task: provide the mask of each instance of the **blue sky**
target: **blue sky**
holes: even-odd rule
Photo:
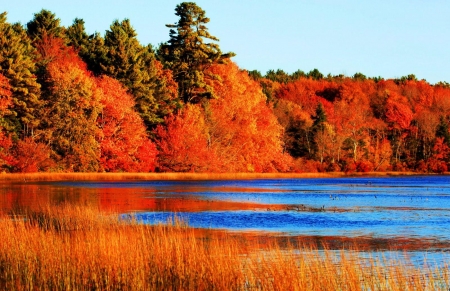
[[[222,52],[234,51],[237,55],[234,60],[242,69],[256,69],[264,73],[271,69],[282,69],[290,74],[298,69],[307,72],[317,67],[324,74],[342,74],[350,76],[357,72],[370,76],[381,76],[385,78],[396,78],[410,74],[433,83],[440,81],[450,82],[450,1],[444,0],[384,0],[280,0],[276,1],[258,0],[230,0],[224,1],[200,0],[195,2],[204,9],[211,22],[207,25],[211,34],[219,38]],[[142,44],[156,45],[169,39],[169,30],[164,24],[177,22],[177,18],[174,14],[174,7],[182,1],[162,0],[74,0],[70,1],[56,0],[24,0],[8,1],[4,0],[0,9],[8,12],[8,21],[26,23],[33,18],[33,14],[44,8],[56,14],[64,26],[70,25],[75,17],[85,19],[88,34],[97,31],[103,34],[115,19],[129,18]]]

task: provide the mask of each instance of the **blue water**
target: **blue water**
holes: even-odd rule
[[[212,209],[199,212],[191,212],[187,207],[176,213],[153,208],[145,209],[140,208],[138,213],[131,208],[126,211],[135,215],[138,220],[148,224],[162,223],[175,216],[180,217],[194,227],[221,229],[236,231],[260,231],[277,232],[291,235],[346,236],[350,237],[367,236],[385,238],[403,237],[432,239],[450,242],[450,176],[407,176],[403,177],[366,177],[299,179],[268,179],[217,181],[172,181],[68,182],[43,183],[39,188],[47,186],[49,195],[56,195],[57,200],[71,199],[81,193],[89,193],[89,200],[99,199],[100,191],[103,199],[110,197],[139,197],[144,200],[159,201],[175,198],[190,200],[249,202],[261,204],[260,209],[250,210],[216,211]],[[14,191],[23,191],[21,198],[27,198],[27,186],[22,185],[18,189],[16,184]],[[278,211],[271,211],[272,204],[287,206]],[[4,186],[0,191],[6,191]]]
[[[78,183],[68,182],[59,184],[74,187],[115,189],[126,188],[136,189],[137,193],[145,196],[150,194],[149,199],[161,199],[177,197],[194,198],[212,201],[252,202],[267,205],[267,210],[208,211],[198,212],[187,211],[176,213],[160,211],[139,212],[135,214],[138,219],[146,223],[162,223],[175,215],[185,220],[192,226],[197,227],[235,230],[252,230],[282,232],[297,235],[323,235],[431,238],[450,241],[450,176],[410,176],[406,177],[377,177],[373,178],[363,177],[341,178],[299,179],[270,179],[226,181],[157,181],[90,183]],[[320,212],[296,211],[288,207],[300,205],[316,209],[324,209]],[[285,211],[270,211],[270,204],[281,204],[287,206]]]

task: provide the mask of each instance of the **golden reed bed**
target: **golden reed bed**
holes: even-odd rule
[[[329,172],[325,173],[12,173],[0,173],[0,182],[17,181],[21,182],[40,181],[84,180],[88,180],[92,181],[97,180],[101,181],[128,180],[222,180],[245,179],[283,178],[332,178],[358,176],[388,176],[417,175],[421,173],[409,172],[378,172],[358,173]]]
[[[281,247],[274,243],[261,243],[241,237],[232,237],[224,233],[207,232],[203,233],[178,222],[169,225],[147,226],[132,220],[119,220],[117,214],[101,212],[91,207],[63,205],[43,208],[15,215],[11,214],[0,216],[0,290],[403,290],[448,290],[450,285],[448,267],[419,269],[405,263],[371,258],[362,261],[357,250],[340,252],[322,251],[312,245],[305,245],[299,248]]]

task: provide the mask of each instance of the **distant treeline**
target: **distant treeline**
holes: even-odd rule
[[[129,20],[115,20],[104,35],[86,33],[83,19],[75,19],[70,27],[61,26],[57,16],[48,10],[39,11],[26,25],[8,23],[6,11],[0,15],[0,167],[3,172],[151,172],[256,172],[391,171],[446,172],[450,164],[450,84],[442,82],[433,85],[412,75],[396,79],[368,78],[360,72],[351,77],[323,75],[317,68],[307,73],[300,70],[290,74],[280,70],[270,70],[264,76],[259,72],[240,69],[231,59],[235,53],[221,51],[216,37],[209,34],[206,25],[209,21],[202,9],[192,2],[185,2],[176,6],[175,13],[180,19],[176,24],[168,25],[168,40],[157,47],[141,44]]]

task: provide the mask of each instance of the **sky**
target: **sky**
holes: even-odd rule
[[[211,22],[207,24],[210,33],[220,39],[219,44],[222,52],[233,52],[237,54],[233,59],[242,69],[257,70],[264,74],[269,70],[281,69],[288,73],[300,70],[307,72],[316,68],[324,74],[353,76],[358,71],[369,77],[397,78],[412,74],[433,84],[440,81],[450,82],[450,1],[446,0],[279,0],[197,0],[197,5],[204,9]],[[8,11],[8,22],[19,22],[24,25],[33,18],[34,14],[45,8],[56,14],[64,26],[70,26],[75,18],[83,18],[88,33],[100,32],[102,36],[114,20],[128,18],[138,34],[138,39],[143,45],[150,44],[156,46],[169,40],[169,30],[165,24],[178,22],[173,9],[182,1],[164,0],[78,0],[74,1],[56,0],[0,0],[0,11]]]

